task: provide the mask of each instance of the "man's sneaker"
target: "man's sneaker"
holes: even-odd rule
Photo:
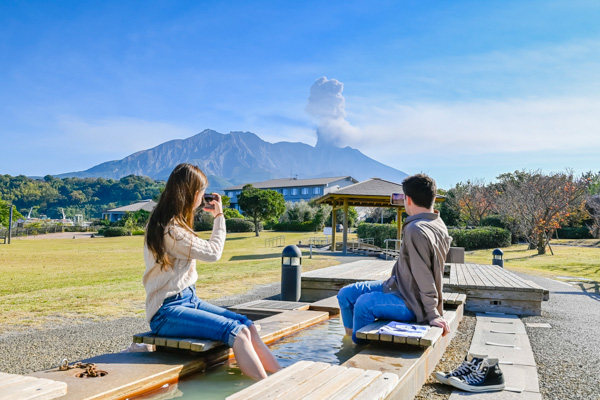
[[[475,370],[468,374],[459,376],[451,377],[447,380],[447,383],[459,389],[470,392],[484,392],[499,391],[504,389],[505,385],[503,374],[498,363],[498,359],[487,358],[483,360]]]
[[[443,372],[435,371],[434,374],[435,378],[440,382],[444,384],[448,384],[448,379],[452,377],[456,377],[464,375],[476,370],[479,365],[488,355],[484,355],[470,354],[470,353],[465,356],[463,363],[453,370],[449,372]]]

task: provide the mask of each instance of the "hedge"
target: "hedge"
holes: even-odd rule
[[[129,234],[128,230],[124,227],[109,227],[104,229],[102,233],[104,237],[128,236]]]
[[[511,232],[505,229],[494,227],[482,227],[484,228],[470,229],[450,229],[449,233],[452,238],[452,246],[457,247],[463,247],[467,250],[486,249],[502,247],[508,247],[511,243]]]
[[[276,231],[285,231],[306,232],[313,232],[319,230],[319,225],[313,221],[306,221],[302,222],[296,221],[292,221],[288,222],[284,222],[273,224],[272,229]]]
[[[226,228],[227,232],[254,232],[255,228],[255,224],[251,221],[240,218],[232,218],[226,220]],[[259,228],[260,230],[260,225]]]
[[[202,220],[198,221],[194,221],[194,231],[211,231],[213,228],[213,222],[211,221],[207,221]]]
[[[494,215],[493,215],[482,218],[480,222],[480,226],[484,227],[491,227],[506,228],[506,225],[500,216]]]
[[[387,239],[397,239],[397,226],[394,224],[386,224],[364,223],[360,223],[357,228],[357,234],[358,238],[364,239],[369,238],[374,238],[374,245],[381,247],[385,247],[384,240]]]
[[[588,227],[566,227],[557,229],[558,239],[589,239],[593,238]]]

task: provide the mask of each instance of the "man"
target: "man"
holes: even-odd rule
[[[344,326],[348,335],[352,335],[352,340],[357,343],[364,343],[356,337],[356,331],[378,319],[387,319],[400,322],[413,322],[441,327],[446,335],[450,331],[448,323],[443,319],[443,305],[442,284],[444,264],[451,242],[447,229],[434,207],[437,189],[435,181],[426,175],[418,174],[406,178],[402,183],[405,197],[405,210],[409,216],[405,221],[399,257],[393,268],[391,277],[386,281],[359,282],[342,288],[337,296],[340,306]]]

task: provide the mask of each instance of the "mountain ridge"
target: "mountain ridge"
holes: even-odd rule
[[[132,175],[141,175],[160,180],[166,180],[175,166],[183,162],[187,162],[198,165],[209,178],[211,190],[222,190],[228,186],[271,179],[291,177],[295,175],[302,179],[336,176],[351,176],[360,181],[376,176],[383,179],[400,182],[407,174],[370,158],[356,149],[350,147],[340,148],[317,143],[316,147],[300,142],[283,142],[270,143],[263,140],[257,135],[248,131],[233,131],[228,134],[223,134],[210,129],[206,129],[186,139],[176,139],[165,142],[149,149],[137,151],[122,159],[103,162],[86,170],[55,175],[60,178],[73,177],[102,177],[108,179],[119,179],[124,176]]]

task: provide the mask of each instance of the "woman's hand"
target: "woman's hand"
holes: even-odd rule
[[[213,193],[211,194],[215,196],[215,199],[211,201],[210,200],[210,204],[214,207],[210,208],[204,208],[204,211],[210,212],[213,216],[214,217],[218,216],[219,214],[223,214],[223,209],[222,205],[221,196],[217,193]]]

